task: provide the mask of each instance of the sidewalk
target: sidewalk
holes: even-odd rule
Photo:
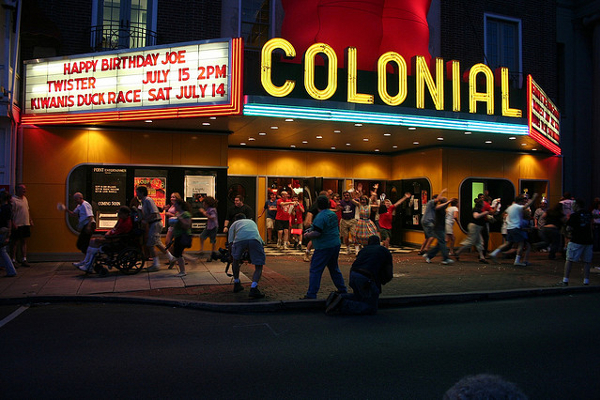
[[[30,262],[31,268],[20,267],[16,278],[0,278],[0,304],[54,301],[106,301],[156,303],[224,311],[257,311],[306,308],[322,308],[324,300],[330,291],[335,290],[328,273],[324,272],[318,300],[299,300],[305,293],[308,286],[308,263],[302,261],[302,252],[293,250],[282,252],[268,249],[267,261],[259,287],[267,295],[263,300],[252,300],[247,297],[254,266],[243,264],[241,280],[246,290],[236,294],[232,293],[232,279],[225,274],[225,264],[218,261],[206,262],[205,258],[187,262],[187,277],[175,277],[178,268],[169,270],[164,263],[160,271],[151,273],[143,271],[135,275],[124,275],[113,269],[106,278],[93,274],[87,275],[72,266],[73,259],[62,262]],[[394,279],[384,286],[380,304],[382,308],[402,305],[446,302],[468,301],[586,291],[600,291],[600,274],[593,270],[589,286],[582,286],[583,264],[576,264],[571,273],[571,282],[567,288],[555,287],[562,277],[564,260],[547,260],[547,253],[532,253],[529,267],[514,267],[511,259],[503,259],[500,264],[480,264],[475,253],[461,255],[461,261],[450,265],[441,265],[439,255],[429,264],[412,248],[394,248]],[[340,267],[346,279],[354,256],[340,253]],[[599,265],[600,254],[595,254],[593,266]],[[198,253],[192,252],[187,255],[196,258]]]

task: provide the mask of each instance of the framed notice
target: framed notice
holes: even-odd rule
[[[117,221],[117,212],[120,206],[127,205],[125,184],[127,173],[126,168],[118,168],[103,167],[99,166],[92,169],[92,196],[94,203],[97,207],[95,211],[97,226],[99,230],[112,229]]]

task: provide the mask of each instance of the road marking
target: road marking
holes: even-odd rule
[[[8,323],[14,319],[29,308],[28,306],[21,306],[21,307],[5,318],[0,321],[0,328],[1,328]]]

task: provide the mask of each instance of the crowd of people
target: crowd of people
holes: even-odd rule
[[[227,234],[228,251],[233,265],[234,293],[243,290],[239,277],[240,266],[245,259],[255,266],[250,293],[251,298],[265,297],[258,287],[265,261],[264,246],[272,243],[280,250],[297,249],[304,250],[304,261],[310,262],[308,291],[303,299],[315,299],[319,290],[322,273],[326,267],[337,289],[326,301],[328,313],[374,313],[381,286],[391,279],[392,259],[389,250],[393,217],[401,204],[413,196],[408,192],[393,204],[375,185],[366,194],[361,187],[343,192],[341,196],[331,191],[322,191],[312,205],[306,208],[302,197],[291,188],[270,191],[257,221],[266,215],[266,241],[261,237],[253,209],[245,204],[242,195],[237,195],[224,220],[223,233]],[[560,286],[568,286],[573,263],[583,262],[583,284],[588,286],[593,252],[600,251],[600,199],[595,199],[591,207],[567,193],[553,206],[544,196],[537,204],[538,195],[519,194],[505,210],[499,198],[493,200],[486,191],[474,199],[468,218],[467,235],[459,245],[455,244],[454,230],[459,218],[458,199],[445,197],[446,188],[425,203],[421,221],[425,238],[419,252],[428,264],[439,254],[443,265],[452,264],[474,247],[480,263],[497,262],[499,257],[514,257],[514,267],[526,267],[531,250],[547,252],[549,260],[561,256],[565,259],[564,274]],[[191,216],[189,204],[176,192],[171,194],[170,203],[162,209],[158,208],[144,186],[138,186],[132,206],[119,208],[117,225],[101,237],[93,237],[97,225],[92,208],[80,192],[73,193],[74,210],[59,204],[59,209],[76,218],[78,234],[76,246],[86,257],[73,265],[88,273],[92,271],[94,257],[106,242],[131,232],[136,221],[143,232],[143,246],[145,257],[153,263],[146,269],[151,272],[160,270],[160,261],[154,249],[158,248],[168,259],[169,270],[177,265],[179,271],[175,276],[186,276],[184,249],[191,247]],[[18,184],[12,197],[7,191],[0,191],[0,252],[2,265],[8,277],[17,275],[16,267],[29,267],[27,260],[27,243],[33,224],[29,211],[25,185]],[[215,259],[219,222],[216,198],[203,197],[199,213],[208,220],[200,236],[200,259],[210,262]],[[357,255],[349,277],[353,294],[349,294],[338,265],[342,243],[348,253]],[[490,224],[501,224],[503,243],[488,254]],[[163,211],[168,226],[165,242],[160,238],[163,231]],[[208,255],[203,252],[207,238],[212,246]]]

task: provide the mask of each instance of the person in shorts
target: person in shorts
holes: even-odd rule
[[[593,243],[592,216],[590,212],[585,209],[585,202],[581,199],[577,199],[574,203],[572,212],[566,224],[566,229],[570,231],[571,235],[571,239],[567,245],[566,260],[564,268],[564,276],[562,281],[558,286],[568,286],[570,274],[573,262],[584,262],[584,274],[583,285],[589,285],[590,270],[593,254]]]
[[[216,252],[216,237],[218,229],[218,216],[216,208],[217,200],[211,196],[207,196],[203,201],[203,205],[204,207],[199,210],[207,219],[207,223],[205,228],[200,235],[200,253],[202,257],[204,245],[204,241],[208,238],[211,244],[211,252],[206,261],[211,263],[212,259],[212,254]]]
[[[252,282],[249,294],[249,298],[258,299],[266,296],[258,289],[258,283],[262,275],[263,267],[266,261],[263,242],[255,222],[248,218],[242,213],[235,214],[234,221],[228,231],[228,240],[230,253],[233,260],[232,265],[232,269],[234,280],[234,293],[244,290],[239,278],[240,268],[244,253],[247,251],[250,257],[250,262],[256,267],[252,278]]]

